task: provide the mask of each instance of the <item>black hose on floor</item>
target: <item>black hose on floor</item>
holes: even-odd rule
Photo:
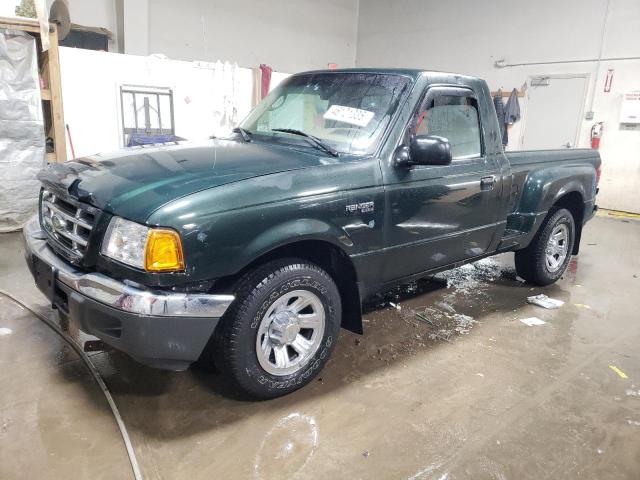
[[[135,480],[142,480],[142,476],[132,443],[124,423],[114,400],[106,385],[98,371],[84,351],[71,339],[67,336],[57,324],[43,315],[37,312],[26,304],[9,293],[0,289],[0,294],[4,296],[27,310],[43,322],[56,333],[68,344],[69,344],[80,357],[91,373],[106,398],[114,416],[124,442],[131,465]]]

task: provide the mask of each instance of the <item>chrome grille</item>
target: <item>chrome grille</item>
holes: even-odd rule
[[[83,257],[87,248],[90,234],[93,228],[96,216],[89,208],[70,198],[45,189],[43,189],[41,199],[41,218],[42,226],[51,238],[70,253],[77,257]]]

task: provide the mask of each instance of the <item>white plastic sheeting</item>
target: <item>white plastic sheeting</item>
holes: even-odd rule
[[[45,143],[35,41],[33,37],[21,32],[14,32],[0,29],[0,232],[12,231],[22,228],[24,223],[37,207],[39,183],[36,179],[37,172],[45,165]]]

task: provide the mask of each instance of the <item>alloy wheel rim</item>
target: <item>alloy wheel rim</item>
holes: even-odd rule
[[[309,290],[295,290],[284,294],[275,300],[269,307],[263,316],[258,329],[256,340],[256,354],[260,365],[266,372],[278,376],[290,375],[304,368],[314,356],[318,349],[324,335],[326,317],[323,305],[319,297]]]
[[[558,224],[553,230],[550,236],[545,249],[545,262],[547,270],[552,273],[556,272],[563,266],[568,254],[569,230],[568,226],[565,224]]]

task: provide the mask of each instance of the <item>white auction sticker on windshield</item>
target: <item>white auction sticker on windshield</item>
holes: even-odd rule
[[[362,127],[367,126],[374,116],[375,112],[339,105],[333,105],[323,114],[324,119],[343,122]]]

